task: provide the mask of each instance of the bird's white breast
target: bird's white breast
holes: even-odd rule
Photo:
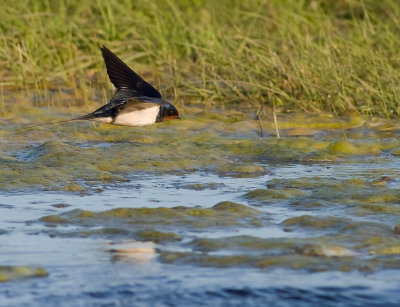
[[[140,126],[154,124],[156,120],[160,108],[161,107],[157,106],[152,107],[140,110],[136,110],[131,112],[123,113],[118,114],[115,118],[113,123],[111,117],[107,118],[99,119],[95,119],[105,123],[112,123],[117,125],[134,126]]]

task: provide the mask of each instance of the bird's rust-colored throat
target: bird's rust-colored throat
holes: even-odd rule
[[[178,119],[181,120],[181,117],[179,116],[174,115],[172,116],[168,116],[163,119],[163,121],[166,121]]]

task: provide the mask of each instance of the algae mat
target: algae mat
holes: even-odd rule
[[[0,247],[0,301],[8,306],[25,306],[60,305],[67,301],[74,306],[119,305],[204,305],[239,304],[256,305],[279,302],[295,305],[379,304],[394,305],[399,302],[400,236],[400,157],[399,126],[395,122],[351,116],[338,120],[328,114],[303,116],[295,114],[278,117],[282,139],[275,138],[273,124],[262,121],[263,137],[260,136],[260,123],[252,114],[236,112],[216,113],[206,118],[194,110],[185,120],[148,127],[130,128],[110,126],[93,126],[89,123],[48,127],[35,130],[15,131],[21,124],[12,119],[3,120],[0,147]]]

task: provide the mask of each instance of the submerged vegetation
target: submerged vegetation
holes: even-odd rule
[[[2,282],[6,282],[21,278],[36,277],[46,277],[48,274],[44,268],[33,268],[26,266],[0,266],[0,283]]]
[[[9,89],[18,89],[34,95],[34,106],[66,106],[66,101],[50,93],[62,94],[69,90],[68,104],[90,106],[102,104],[107,93],[102,90],[91,92],[90,88],[111,88],[106,76],[98,46],[105,44],[176,103],[201,102],[205,108],[213,104],[238,103],[258,108],[276,107],[283,111],[329,111],[341,113],[352,112],[389,117],[400,114],[399,59],[400,6],[397,0],[378,1],[372,0],[288,0],[210,1],[164,0],[155,2],[150,0],[130,1],[26,1],[16,0],[2,7],[0,14],[0,111],[5,116],[12,101],[6,94]]]
[[[0,190],[12,191],[36,188],[57,191],[68,191],[81,193],[94,192],[102,185],[109,186],[129,181],[132,174],[140,173],[185,175],[197,172],[204,172],[222,177],[241,178],[256,178],[272,174],[265,163],[301,164],[320,163],[348,163],[369,158],[376,162],[383,159],[397,159],[400,143],[397,137],[400,130],[400,126],[388,120],[365,122],[357,120],[358,117],[342,118],[341,127],[346,129],[347,140],[338,140],[341,136],[339,124],[334,116],[325,116],[293,115],[280,116],[281,139],[273,137],[259,137],[258,121],[245,114],[236,122],[224,122],[225,115],[217,112],[207,117],[193,107],[186,107],[190,114],[178,123],[172,121],[155,126],[148,126],[132,128],[105,124],[94,127],[87,123],[59,126],[55,125],[36,130],[14,131],[20,125],[10,120],[1,133],[2,138],[0,158],[0,176],[2,180]],[[192,189],[221,189],[218,183],[209,182],[204,186],[191,185]],[[274,136],[273,123],[264,122],[264,135]],[[392,176],[391,172],[384,167],[382,175],[373,172],[372,176]],[[46,115],[45,110],[37,109],[36,117]],[[20,113],[25,117],[34,121],[33,114]],[[221,116],[221,119],[214,119],[215,116]]]

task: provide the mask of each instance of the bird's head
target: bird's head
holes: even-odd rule
[[[181,119],[178,111],[170,102],[165,101],[165,102],[160,105],[160,109],[156,122],[161,122],[176,119]]]

